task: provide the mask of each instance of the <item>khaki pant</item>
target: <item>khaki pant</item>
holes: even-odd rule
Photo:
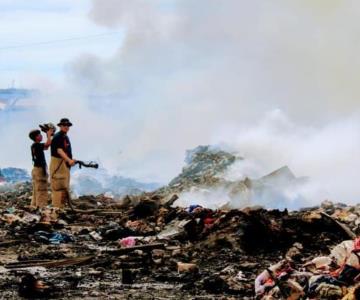
[[[63,208],[68,200],[70,189],[69,190],[70,184],[70,168],[68,168],[64,160],[60,158],[57,158],[52,156],[50,166],[50,176],[52,195],[52,204],[54,207]]]
[[[32,197],[31,206],[41,208],[47,206],[48,202],[48,176],[42,167],[34,167],[32,171],[32,179],[33,193]]]

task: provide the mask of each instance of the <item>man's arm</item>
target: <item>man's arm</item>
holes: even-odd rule
[[[59,148],[58,147],[57,152],[65,161],[66,162],[71,166],[74,166],[76,162],[75,160],[69,158],[66,153],[65,153],[63,149]]]
[[[54,131],[54,129],[50,129],[46,132],[47,136],[47,140],[45,144],[44,145],[44,150],[47,150],[51,144],[52,142],[52,138]]]

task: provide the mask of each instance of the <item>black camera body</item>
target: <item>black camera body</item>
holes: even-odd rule
[[[47,123],[43,124],[40,124],[39,126],[41,130],[42,131],[46,133],[51,129],[55,130],[54,131],[52,135],[54,135],[55,131],[56,133],[56,128],[54,124],[52,123]]]

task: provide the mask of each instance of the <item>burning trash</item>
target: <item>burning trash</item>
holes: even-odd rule
[[[237,187],[245,185],[248,191],[273,190],[279,182],[298,183],[287,167],[256,180],[247,179],[240,182],[228,182],[219,175],[237,159],[223,152],[206,148],[200,148],[190,153],[190,163],[177,178],[168,185],[155,191],[126,196],[120,200],[102,195],[90,195],[72,199],[72,207],[57,208],[49,207],[37,208],[29,207],[32,188],[30,183],[22,183],[0,193],[0,250],[2,254],[0,264],[0,285],[4,297],[73,298],[106,298],[110,296],[143,298],[147,292],[159,298],[175,297],[181,299],[225,297],[239,299],[358,299],[360,268],[359,263],[360,207],[337,204],[327,201],[316,207],[299,210],[265,209],[259,206],[254,206],[234,209],[229,205],[212,209],[194,199],[190,205],[178,206],[182,194],[190,188],[216,185],[226,186],[232,191]]]

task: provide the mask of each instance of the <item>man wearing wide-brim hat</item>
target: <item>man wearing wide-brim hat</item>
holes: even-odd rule
[[[50,176],[52,194],[52,204],[54,207],[63,208],[69,199],[70,187],[70,167],[74,165],[76,161],[73,159],[71,145],[70,140],[67,134],[72,124],[67,118],[62,118],[57,125],[60,127],[60,131],[55,135],[52,141],[51,148]]]

